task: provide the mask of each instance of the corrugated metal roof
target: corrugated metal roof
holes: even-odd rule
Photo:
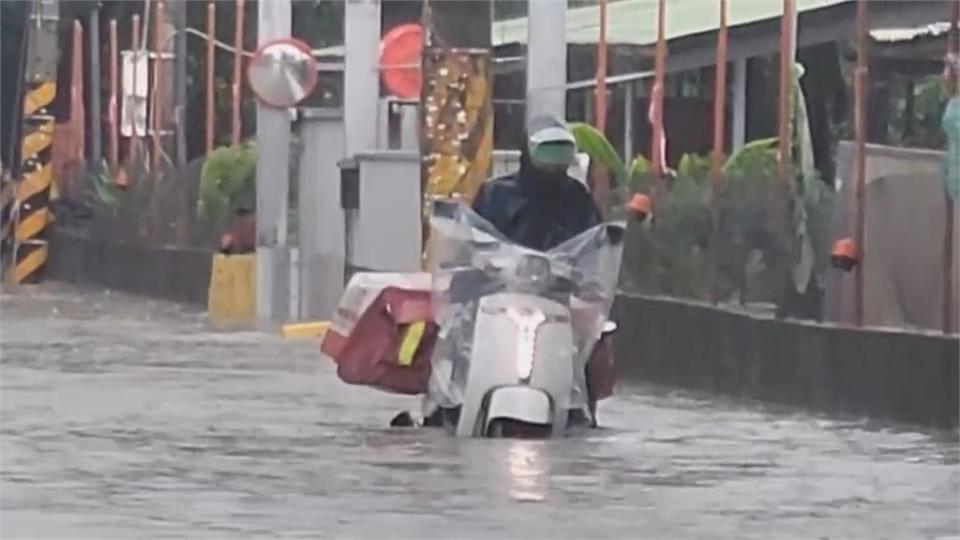
[[[648,45],[656,42],[657,0],[613,0],[608,3],[608,43],[624,45]],[[667,38],[673,39],[714,30],[719,26],[718,0],[667,0],[666,24]],[[729,0],[728,5],[728,24],[732,27],[780,17],[782,13],[782,2],[777,0]],[[599,6],[590,6],[566,10],[567,42],[571,44],[589,44],[597,42],[599,35]],[[494,22],[492,28],[492,44],[498,46],[513,43],[527,43],[527,17]],[[811,11],[834,5],[851,2],[855,0],[797,0],[797,8],[799,12]],[[325,48],[316,53],[324,55],[343,55],[343,46]]]
[[[608,3],[608,44],[647,45],[656,42],[657,0],[619,0]],[[666,30],[668,40],[717,29],[719,25],[719,12],[717,0],[666,0]],[[782,12],[782,2],[777,0],[730,0],[728,4],[728,25],[735,26],[781,17]],[[599,33],[599,6],[590,6],[568,10],[566,19],[567,31],[567,42],[571,44],[587,44],[597,42]],[[492,39],[495,46],[515,42],[525,43],[527,38],[527,18],[517,18],[494,23]],[[797,0],[798,12],[811,11],[853,0]]]
[[[930,24],[915,28],[889,28],[873,30],[870,33],[871,37],[880,42],[893,42],[908,41],[922,37],[935,37],[945,34],[949,31],[951,26],[949,22],[944,21]]]

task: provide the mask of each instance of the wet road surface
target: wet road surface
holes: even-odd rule
[[[929,434],[879,428],[636,387],[621,387],[617,397],[601,405],[601,419],[608,427],[584,437],[553,441],[456,440],[436,431],[390,430],[383,426],[399,408],[416,406],[416,401],[344,385],[337,380],[330,364],[319,360],[316,344],[255,333],[216,333],[206,328],[201,315],[170,304],[57,286],[2,296],[2,418],[2,478],[0,536],[4,538],[638,538],[833,538],[960,538],[957,509],[959,484],[957,434]]]

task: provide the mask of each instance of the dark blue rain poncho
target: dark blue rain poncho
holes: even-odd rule
[[[527,145],[523,144],[521,148],[520,169],[515,173],[490,180],[480,190],[474,200],[473,209],[509,239],[523,246],[540,251],[546,251],[600,223],[601,217],[586,187],[579,181],[567,175],[565,171],[554,173],[538,169],[531,161]]]

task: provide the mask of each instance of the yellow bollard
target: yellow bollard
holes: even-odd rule
[[[314,322],[305,322],[288,324],[283,326],[281,331],[284,338],[293,339],[303,339],[322,338],[330,326],[330,321],[316,321]]]
[[[208,315],[212,324],[222,327],[244,327],[253,326],[256,321],[256,261],[255,254],[232,255],[216,254],[213,260],[208,298]]]

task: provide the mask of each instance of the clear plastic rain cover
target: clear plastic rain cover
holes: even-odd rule
[[[591,352],[600,336],[615,297],[625,226],[624,222],[608,222],[594,227],[545,253],[525,248],[507,239],[490,224],[461,202],[444,200],[433,202],[430,220],[429,268],[432,275],[433,313],[440,330],[432,361],[432,372],[429,387],[429,399],[445,409],[461,405],[469,366],[478,303],[482,297],[499,292],[510,292],[536,295],[561,303],[570,310],[575,342],[574,386],[571,390],[571,406],[578,408],[586,404],[585,366]]]

